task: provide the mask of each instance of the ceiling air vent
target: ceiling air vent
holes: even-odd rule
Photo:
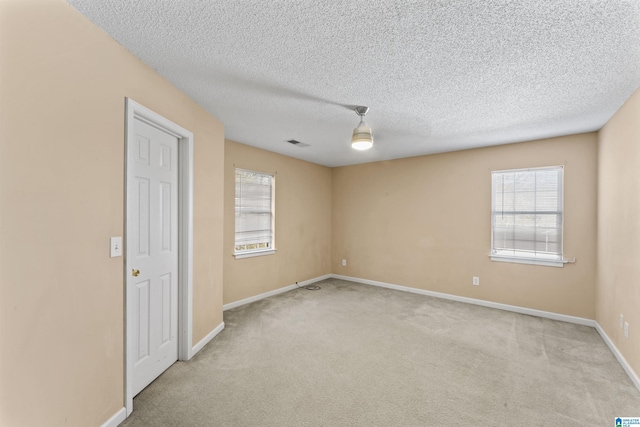
[[[287,141],[289,143],[300,148],[302,148],[310,146],[309,144],[306,144],[296,140],[292,139]]]

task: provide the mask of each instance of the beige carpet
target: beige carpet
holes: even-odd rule
[[[135,398],[133,414],[122,426],[516,426],[613,426],[615,416],[640,416],[640,394],[593,328],[332,279],[320,283],[321,291],[295,290],[225,312],[226,328],[190,362],[178,362]]]

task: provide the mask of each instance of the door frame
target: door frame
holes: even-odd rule
[[[125,98],[125,174],[124,251],[125,255],[124,260],[124,350],[125,355],[124,374],[124,389],[126,413],[127,418],[133,411],[133,364],[135,359],[134,348],[127,343],[130,337],[128,319],[132,309],[132,302],[127,299],[128,259],[127,237],[130,230],[127,221],[128,211],[133,202],[129,190],[129,178],[133,176],[133,163],[129,158],[129,144],[134,142],[135,134],[135,120],[137,119],[170,134],[178,139],[178,360],[190,360],[194,353],[192,346],[193,272],[193,178],[194,138],[193,133],[187,130],[129,98]]]

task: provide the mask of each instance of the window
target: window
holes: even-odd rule
[[[241,258],[275,253],[274,244],[274,175],[240,169],[236,169],[235,174],[235,249],[234,254],[236,258]]]
[[[542,168],[498,171],[492,172],[492,246],[491,257],[495,261],[519,262],[563,267],[563,166]]]

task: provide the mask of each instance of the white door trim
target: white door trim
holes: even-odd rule
[[[128,153],[127,147],[130,141],[134,141],[134,121],[137,119],[171,134],[178,138],[179,168],[178,189],[179,193],[178,198],[179,225],[178,232],[178,268],[179,272],[178,295],[178,360],[189,360],[194,354],[192,346],[192,301],[193,279],[193,168],[194,138],[193,133],[181,127],[129,98],[125,98],[125,153]],[[126,415],[129,416],[133,410],[133,372],[132,367],[135,356],[131,347],[127,344],[129,336],[127,322],[127,313],[129,313],[129,302],[126,297],[126,289],[128,266],[125,245],[124,271],[125,317],[124,329],[125,365],[125,399]],[[128,233],[127,212],[130,205],[128,187],[128,177],[132,175],[132,162],[128,161],[128,154],[125,154],[125,237]]]

